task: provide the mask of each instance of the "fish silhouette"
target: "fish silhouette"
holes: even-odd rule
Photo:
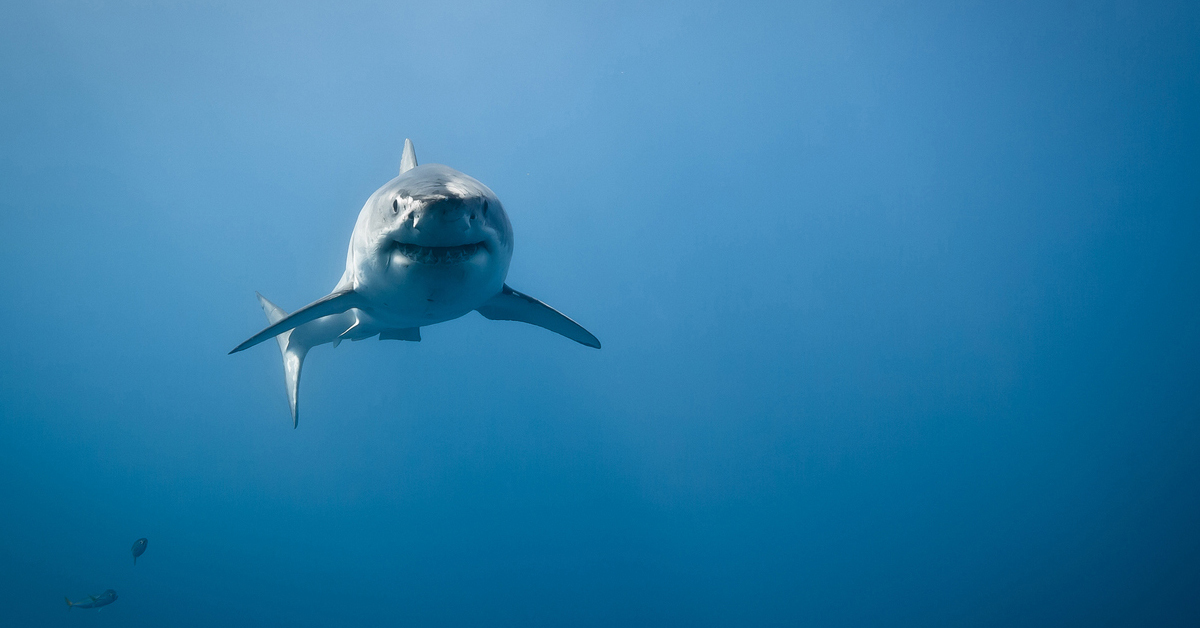
[[[137,558],[145,552],[148,541],[146,538],[140,538],[132,546],[131,551],[134,561],[135,566]]]
[[[109,589],[98,595],[91,595],[85,600],[77,602],[73,602],[67,597],[66,602],[69,608],[99,608],[113,603],[117,598],[116,591]]]

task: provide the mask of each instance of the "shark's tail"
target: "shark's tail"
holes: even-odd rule
[[[298,387],[302,364],[309,347],[296,343],[289,342],[294,330],[280,334],[275,337],[279,345],[283,359],[287,392],[294,428],[298,425]],[[269,323],[274,324],[287,316],[286,312],[271,302],[260,294],[256,293]]]
[[[73,602],[69,599],[70,598],[65,596],[66,603],[68,607],[68,611],[72,606],[73,608]]]

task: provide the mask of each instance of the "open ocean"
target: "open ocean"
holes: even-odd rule
[[[0,627],[714,626],[1200,626],[1200,6],[1193,2],[818,2],[6,2],[0,5],[0,455]],[[604,342],[599,352],[531,325],[468,316],[422,329],[421,343],[368,340],[316,347],[305,362],[299,426],[293,430],[275,342],[226,355],[266,324],[255,290],[290,312],[329,293],[343,272],[350,233],[366,197],[396,175],[406,137],[423,163],[443,163],[485,182],[503,202],[516,236],[508,284],[561,309]],[[109,588],[119,599],[99,611],[66,607]],[[129,547],[149,539],[135,567]]]

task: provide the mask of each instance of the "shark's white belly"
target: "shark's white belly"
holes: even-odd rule
[[[499,264],[492,256],[481,255],[469,260],[449,265],[430,265],[407,262],[394,263],[382,273],[376,273],[367,268],[360,271],[360,282],[356,288],[372,305],[371,311],[374,319],[386,327],[421,327],[458,318],[477,308],[498,292],[503,285],[508,264]]]
[[[382,271],[369,267],[359,267],[353,277],[358,280],[355,290],[370,302],[368,309],[353,309],[339,314],[323,317],[296,328],[292,333],[293,340],[309,347],[345,339],[354,340],[373,336],[385,330],[418,328],[456,319],[478,308],[500,291],[504,284],[507,265],[496,262],[495,257],[482,255],[459,263],[443,265],[427,265],[398,260]]]

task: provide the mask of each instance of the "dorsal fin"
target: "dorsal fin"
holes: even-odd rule
[[[411,140],[406,138],[399,173],[402,174],[410,170],[418,165],[414,146]]]

